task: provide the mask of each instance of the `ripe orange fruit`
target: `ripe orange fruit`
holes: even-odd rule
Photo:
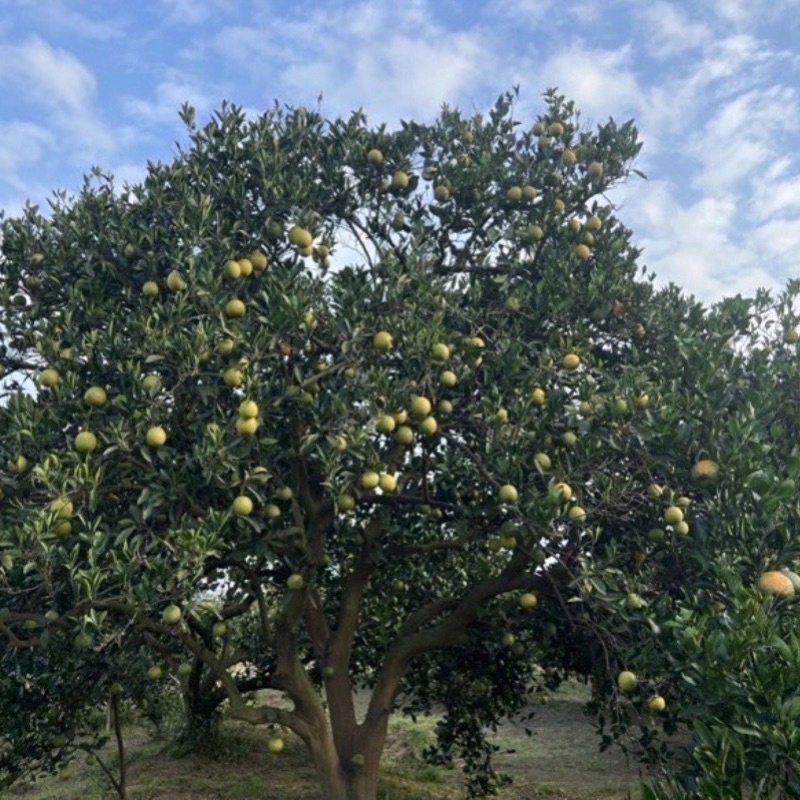
[[[694,464],[691,470],[691,477],[696,480],[712,480],[717,477],[719,470],[719,466],[715,461],[708,459],[703,459]]]
[[[757,584],[759,589],[763,592],[769,594],[790,597],[795,594],[795,588],[790,578],[785,574],[776,570],[765,571],[760,577]]]

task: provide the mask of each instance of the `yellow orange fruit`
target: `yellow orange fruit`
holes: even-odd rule
[[[418,418],[423,418],[429,415],[432,410],[432,403],[428,398],[421,396],[415,396],[412,401],[411,406],[411,413]]]
[[[410,180],[409,176],[403,171],[400,170],[395,172],[392,178],[391,184],[393,188],[402,190],[407,188],[409,186]]]
[[[389,352],[393,346],[393,338],[390,332],[384,330],[376,333],[373,338],[373,346],[378,352],[385,353]]]
[[[240,318],[244,316],[246,312],[246,306],[244,302],[239,299],[231,299],[225,306],[225,312],[226,316],[234,318]]]
[[[149,428],[146,434],[146,441],[148,445],[153,448],[157,448],[163,446],[165,443],[167,438],[167,434],[164,428],[160,426],[154,426]]]
[[[361,475],[359,481],[360,487],[364,490],[369,491],[377,488],[380,482],[380,476],[377,472],[371,471],[367,471]]]
[[[297,225],[295,225],[289,230],[288,235],[289,241],[298,248],[307,248],[312,246],[313,242],[313,236],[308,230]]]
[[[232,503],[231,508],[234,514],[238,516],[248,516],[252,513],[254,506],[253,501],[248,497],[244,495],[240,495],[235,498]]]

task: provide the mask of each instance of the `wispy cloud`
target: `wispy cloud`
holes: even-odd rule
[[[267,76],[271,87],[278,87],[297,102],[308,102],[321,93],[327,106],[344,111],[364,105],[373,119],[389,121],[412,115],[430,117],[442,102],[480,91],[493,79],[495,58],[480,30],[447,30],[437,23],[428,3],[417,0],[399,5],[386,2],[334,3],[304,16],[257,17],[250,26],[229,26],[216,35],[214,45],[217,57],[231,60],[250,73]]]
[[[660,58],[674,58],[688,51],[711,44],[714,34],[712,28],[703,22],[693,21],[684,10],[674,3],[663,0],[657,0],[634,8],[634,13],[639,13],[648,43],[647,54]]]
[[[49,109],[64,109],[79,111],[88,107],[96,89],[96,81],[90,70],[68,51],[52,47],[39,36],[34,35],[17,45],[0,45],[0,80],[6,90],[14,90],[19,93],[22,99],[28,99]]]
[[[166,13],[166,23],[173,25],[197,26],[209,21],[217,12],[224,11],[232,12],[236,8],[236,3],[225,0],[159,0]]]
[[[632,47],[628,45],[613,49],[592,48],[582,41],[578,41],[554,53],[537,69],[536,76],[540,86],[558,87],[559,91],[574,100],[587,118],[596,122],[603,121],[610,115],[625,116],[636,113],[643,104],[645,93],[640,85],[634,69]]]
[[[76,186],[81,173],[98,161],[125,178],[140,178],[148,158],[168,158],[173,141],[182,135],[177,109],[187,100],[197,107],[201,120],[225,98],[247,109],[262,109],[275,99],[292,104],[314,104],[321,93],[323,113],[332,117],[363,106],[372,122],[394,124],[401,118],[431,119],[444,101],[468,111],[484,110],[497,94],[517,84],[522,88],[517,114],[524,122],[540,110],[541,92],[552,86],[576,101],[586,124],[635,117],[645,143],[639,164],[652,180],[635,181],[611,193],[660,279],[680,282],[705,299],[776,283],[798,272],[800,245],[800,164],[795,152],[800,126],[800,60],[795,41],[800,29],[800,0],[493,0],[468,4],[450,0],[318,0],[312,4],[258,3],[248,0],[163,0],[134,9],[119,5],[21,0],[3,4],[6,15],[0,22],[0,88],[6,101],[0,118],[0,197],[16,208],[22,191],[45,197],[44,185]]]
[[[212,82],[208,80],[205,85],[189,74],[181,70],[170,68],[165,73],[150,95],[145,97],[127,97],[123,99],[122,106],[125,113],[131,122],[141,127],[150,127],[177,122],[179,109],[183,103],[187,102],[204,111],[209,111],[223,99],[219,94],[213,93]]]
[[[28,14],[35,13],[37,22],[43,29],[53,33],[62,33],[81,39],[89,39],[103,42],[119,39],[125,36],[127,25],[124,19],[106,16],[108,12],[98,8],[94,9],[95,13],[100,12],[103,16],[86,13],[68,5],[68,0],[49,0],[43,3],[38,0],[15,0],[14,4],[20,9],[32,9]]]

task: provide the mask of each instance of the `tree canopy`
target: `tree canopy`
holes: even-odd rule
[[[706,732],[706,759],[683,765],[687,786],[756,786],[768,773],[749,774],[739,731],[741,769],[719,759],[719,732],[744,726],[730,702],[735,678],[770,684],[749,724],[756,730],[777,709],[793,720],[793,685],[763,676],[778,657],[784,676],[800,672],[790,569],[797,559],[799,431],[796,282],[777,297],[733,298],[708,309],[673,286],[657,290],[606,192],[631,175],[640,146],[633,122],[583,128],[574,105],[551,90],[537,121],[514,120],[514,92],[501,96],[488,114],[469,117],[445,106],[434,123],[370,128],[363,113],[327,122],[317,111],[276,106],[256,119],[227,104],[201,129],[184,107],[189,143],[170,164],[151,164],[142,184],[120,187],[96,169],[75,199],[57,194],[47,215],[33,207],[2,223],[0,266],[0,360],[6,369],[0,411],[0,655],[7,670],[0,692],[31,716],[6,725],[0,778],[63,759],[83,730],[77,717],[123,676],[165,666],[199,716],[223,707],[234,718],[294,732],[309,746],[326,800],[373,799],[388,716],[399,705],[414,713],[445,703],[436,759],[462,758],[474,795],[496,784],[482,732],[504,714],[520,710],[530,684],[576,674],[592,680],[601,728],[609,741],[638,726],[640,747],[654,757],[675,752],[659,738],[709,708],[724,722]],[[779,786],[798,786],[796,736],[787,729],[763,748],[785,764]],[[356,719],[352,693],[365,686],[372,691],[366,716]],[[58,701],[37,713],[35,685]],[[259,688],[280,691],[289,704],[264,701]],[[68,742],[52,742],[60,725]]]

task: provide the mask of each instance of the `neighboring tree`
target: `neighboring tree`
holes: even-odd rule
[[[629,175],[640,146],[633,123],[582,130],[573,105],[550,91],[543,115],[530,127],[513,120],[513,94],[504,95],[484,119],[444,108],[434,124],[369,129],[361,112],[331,123],[307,109],[275,109],[254,120],[228,105],[202,130],[184,108],[192,146],[169,165],[152,164],[144,184],[119,190],[97,170],[74,201],[57,198],[47,219],[34,208],[3,223],[0,289],[7,383],[0,418],[3,502],[0,506],[0,585],[7,594],[0,616],[4,663],[74,640],[93,658],[146,643],[155,661],[174,672],[197,716],[209,718],[221,704],[232,718],[294,731],[310,750],[325,800],[372,800],[389,717],[399,704],[414,714],[445,703],[438,759],[462,757],[473,795],[495,786],[484,730],[524,704],[530,682],[555,683],[568,672],[592,678],[598,702],[613,711],[612,737],[631,728],[657,691],[669,699],[667,728],[683,722],[678,701],[691,695],[678,680],[697,656],[658,634],[685,614],[742,596],[786,620],[798,616],[793,605],[760,600],[753,587],[765,567],[787,567],[796,556],[797,494],[788,492],[799,414],[788,402],[799,385],[792,286],[780,300],[734,301],[709,311],[671,287],[659,292],[637,271],[638,253],[604,193]],[[290,702],[269,704],[251,696],[258,687],[278,690]],[[354,691],[371,688],[366,715],[356,716]],[[217,608],[198,598],[206,590],[220,598]],[[765,332],[776,320],[787,342]],[[649,748],[653,726],[643,722],[643,745]],[[75,707],[91,700],[75,685]],[[764,485],[748,491],[757,470]]]

